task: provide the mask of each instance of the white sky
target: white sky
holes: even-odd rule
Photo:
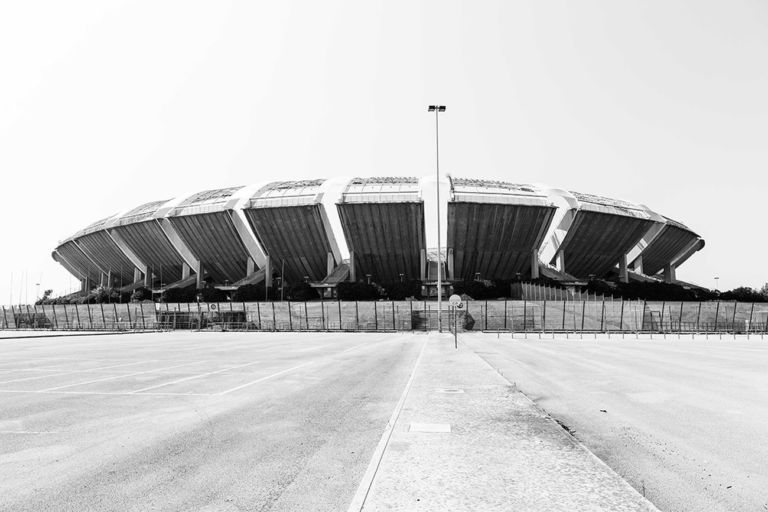
[[[36,284],[62,292],[77,283],[49,257],[57,242],[101,217],[150,201],[193,191],[268,180],[345,175],[426,175],[434,170],[434,118],[425,112],[427,103],[445,103],[449,109],[441,120],[441,170],[460,176],[535,182],[639,202],[689,225],[706,239],[708,245],[678,270],[678,278],[712,287],[718,274],[721,290],[743,285],[758,287],[768,280],[764,198],[768,187],[768,3],[760,1],[477,1],[230,1],[202,2],[32,1],[0,3],[0,216],[3,234],[0,255],[0,303],[18,302],[20,290],[32,301]]]

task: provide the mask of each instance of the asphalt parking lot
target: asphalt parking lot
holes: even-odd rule
[[[520,339],[505,335],[462,333],[457,351],[450,337],[412,333],[228,333],[172,332],[59,338],[0,339],[0,510],[220,510],[509,510],[654,510],[641,493],[663,510],[766,510],[768,439],[768,340],[747,340]],[[574,432],[579,444],[539,408]],[[584,449],[584,444],[615,471],[611,471]]]
[[[527,336],[467,334],[463,339],[468,346],[515,384],[523,392],[572,431],[578,439],[663,511],[768,511],[768,337],[712,335],[686,335],[635,339],[634,335],[576,339],[548,334],[541,339],[535,334]]]
[[[192,333],[182,332],[127,335],[0,341],[0,509],[12,511],[31,510],[345,510],[413,366],[419,347],[410,336],[377,335]]]

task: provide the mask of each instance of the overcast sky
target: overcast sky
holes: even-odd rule
[[[639,202],[688,225],[706,239],[708,245],[678,270],[678,278],[711,287],[719,275],[721,290],[743,285],[758,287],[768,280],[763,260],[767,251],[764,199],[768,188],[768,3],[761,1],[477,1],[230,1],[200,2],[32,1],[0,3],[0,147],[2,247],[0,254],[0,303],[18,302],[21,291],[32,301],[36,284],[62,292],[77,282],[49,258],[58,241],[98,219],[148,201],[168,198],[191,191],[269,180],[344,175],[426,175],[434,170],[434,118],[426,113],[426,104],[439,102],[449,107],[441,122],[441,169],[454,175],[533,182]]]

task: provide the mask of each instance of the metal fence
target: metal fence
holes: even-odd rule
[[[157,303],[54,305],[27,305],[2,307],[0,329],[91,330],[218,329],[268,331],[389,331],[434,330],[437,326],[437,304],[433,301],[326,301],[287,302]],[[552,301],[503,300],[499,301],[467,301],[458,313],[459,330],[475,330],[521,332],[689,332],[765,333],[768,326],[768,303],[627,301],[617,300],[593,301]],[[441,318],[446,328],[453,324],[450,310],[445,303]]]

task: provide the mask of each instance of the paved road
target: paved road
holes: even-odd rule
[[[0,341],[0,421],[0,511],[159,510],[344,510],[348,505],[412,369],[423,335],[241,334],[167,333],[106,337]]]
[[[580,340],[513,340],[510,335],[465,334],[463,341],[537,403],[575,432],[575,436],[661,509],[667,511],[768,511],[768,342],[754,337],[751,341],[674,339],[648,341],[618,338],[610,341]]]

